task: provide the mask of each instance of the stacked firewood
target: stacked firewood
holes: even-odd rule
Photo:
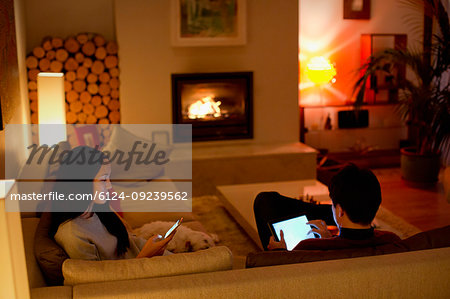
[[[63,39],[58,37],[44,38],[41,46],[35,47],[26,60],[28,71],[28,84],[31,115],[31,123],[38,124],[37,74],[41,72],[64,72],[65,83],[66,109],[66,121],[70,124],[115,124],[120,123],[119,85],[118,52],[117,42],[111,41],[107,42],[103,36],[85,33],[81,33],[76,36]]]

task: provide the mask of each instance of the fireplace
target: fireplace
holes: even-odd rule
[[[232,73],[202,73],[180,74],[172,74],[173,123],[178,124],[192,124],[192,141],[198,141],[253,138],[253,114],[252,107],[253,85],[253,72],[234,72]]]

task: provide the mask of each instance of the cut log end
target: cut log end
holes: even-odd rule
[[[64,44],[64,48],[70,53],[75,53],[79,51],[80,45],[76,39],[72,37],[67,39]]]
[[[67,59],[69,55],[67,51],[68,50],[62,49],[58,49],[56,52],[56,58],[58,61],[65,62]]]
[[[111,41],[109,42],[108,42],[106,46],[106,50],[108,54],[113,55],[117,54],[118,50],[118,47],[116,42],[115,41]]]
[[[77,35],[76,38],[79,43],[80,44],[82,45],[86,43],[89,39],[88,34],[84,33],[81,33]]]
[[[30,69],[37,68],[38,64],[38,59],[34,56],[28,56],[26,59],[26,65],[28,69]]]
[[[107,116],[109,111],[108,111],[107,107],[103,105],[100,105],[95,108],[95,110],[94,115],[98,118],[103,118]]]
[[[101,47],[101,46],[105,45],[106,41],[104,37],[101,35],[96,35],[93,39],[94,42],[97,47]]]
[[[118,65],[118,61],[117,56],[110,55],[106,57],[104,61],[105,66],[109,69],[114,68]]]
[[[63,39],[58,37],[53,37],[51,41],[53,48],[57,49],[62,47],[64,43]]]
[[[35,57],[39,58],[39,59],[44,57],[46,53],[44,49],[42,47],[38,46],[39,47],[35,47],[32,52]]]
[[[82,51],[86,56],[90,56],[94,55],[96,49],[95,44],[91,41],[87,41],[82,47]]]

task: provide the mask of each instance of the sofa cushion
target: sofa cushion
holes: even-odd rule
[[[44,277],[48,285],[63,285],[62,265],[64,261],[69,257],[65,252],[53,239],[49,237],[49,230],[51,219],[51,214],[45,211],[42,215],[37,228],[34,241],[34,250],[36,259],[44,275]]]
[[[159,150],[165,153],[164,159],[168,159],[173,147],[168,144],[157,144],[150,140],[138,136],[125,129],[120,125],[114,125],[112,131],[111,137],[109,141],[102,150],[105,152],[109,152],[111,158],[113,158],[115,153],[119,151],[127,153],[131,150],[136,141],[141,143],[136,150],[143,150],[143,143],[147,144],[147,148],[143,151],[147,152],[153,143],[155,147],[152,154],[156,154]],[[125,164],[118,161],[119,156],[114,158],[111,164],[111,179],[152,179],[163,175],[165,164],[159,165],[154,163],[148,164],[142,163],[132,163],[129,165],[129,169],[125,169]],[[115,181],[114,184],[118,185],[123,184],[127,185],[131,183],[127,182]],[[122,158],[127,160],[127,157]],[[132,183],[137,184],[137,181]]]
[[[232,256],[231,252],[227,247],[219,246],[191,253],[183,253],[166,256],[160,256],[149,258],[144,258],[121,260],[88,261],[84,260],[67,259],[63,265],[64,285],[78,285],[78,284],[110,281],[127,280],[178,275],[227,270],[232,269]]]

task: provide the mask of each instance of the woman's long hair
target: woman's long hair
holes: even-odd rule
[[[83,214],[91,204],[91,200],[67,200],[70,194],[76,194],[80,195],[87,194],[93,194],[93,181],[101,167],[106,157],[102,152],[87,146],[79,146],[61,155],[60,164],[55,185],[53,190],[59,194],[64,194],[65,200],[52,202],[51,215],[51,223],[49,231],[50,237],[54,238],[60,224],[73,219]],[[117,238],[117,255],[120,256],[126,252],[130,245],[128,233],[124,225],[118,216],[111,209],[108,200],[103,204],[94,204],[93,210],[98,216],[101,222],[111,234]]]

